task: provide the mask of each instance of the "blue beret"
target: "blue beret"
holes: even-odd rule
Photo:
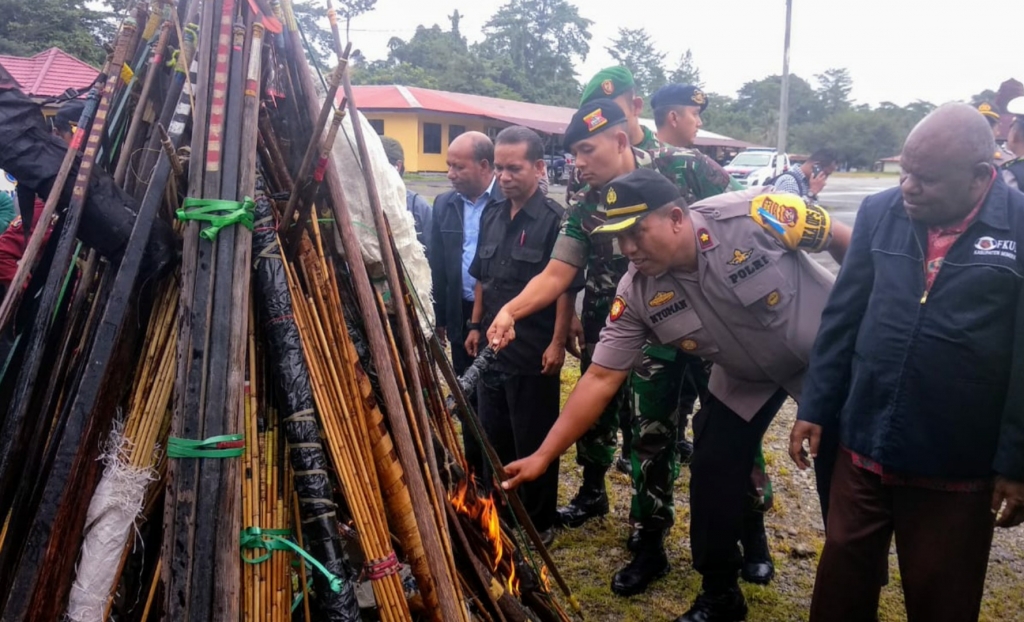
[[[679,105],[682,106],[699,106],[701,113],[705,110],[708,104],[708,99],[702,90],[696,86],[692,85],[674,84],[669,84],[660,88],[651,98],[651,106],[653,110],[662,107]]]

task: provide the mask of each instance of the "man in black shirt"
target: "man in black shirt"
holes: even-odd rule
[[[495,176],[506,199],[488,206],[483,213],[477,252],[469,271],[476,280],[475,300],[465,348],[472,357],[477,354],[480,340],[498,311],[544,269],[550,257],[564,214],[563,208],[545,196],[538,186],[538,176],[543,170],[543,143],[537,134],[527,128],[514,126],[500,132],[495,141]],[[538,448],[558,416],[560,396],[560,375],[572,313],[570,296],[567,292],[549,307],[516,323],[516,340],[499,352],[491,373],[478,386],[478,411],[485,432],[503,463],[529,455]],[[548,542],[552,538],[557,505],[558,465],[556,461],[539,479],[523,488],[521,496],[532,521]],[[574,289],[579,290],[583,284],[581,279]]]

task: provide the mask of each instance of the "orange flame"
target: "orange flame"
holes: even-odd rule
[[[551,587],[548,576],[548,569],[546,565],[542,565],[540,574],[540,578],[544,588],[544,591],[550,593],[551,591]]]
[[[492,572],[498,573],[502,561],[507,561],[509,573],[506,583],[507,588],[515,597],[520,594],[519,586],[520,582],[516,575],[514,561],[504,547],[498,507],[492,497],[484,498],[477,497],[475,481],[472,474],[469,479],[461,482],[449,499],[457,513],[467,517],[478,526],[491,547],[488,561]]]

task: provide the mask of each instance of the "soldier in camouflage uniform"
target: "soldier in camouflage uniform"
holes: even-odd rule
[[[627,383],[604,412],[599,422],[577,444],[577,462],[584,470],[584,482],[603,482],[606,472],[614,462],[619,470],[628,475],[632,475],[631,449],[633,433],[632,415],[633,403]],[[617,66],[600,70],[583,89],[580,106],[594,99],[606,98],[616,102],[626,116],[626,130],[632,144],[637,149],[651,151],[660,148],[661,144],[651,130],[639,123],[639,116],[644,101],[636,95],[634,78],[628,68]],[[603,484],[585,485],[569,505],[559,509],[560,522],[565,526],[577,527],[590,518],[605,515],[609,510]],[[581,372],[585,372],[589,365],[593,347],[598,342],[599,334],[609,310],[610,298],[585,295],[581,316],[584,340],[588,346],[581,354]],[[599,270],[588,271],[588,292],[613,290],[628,264],[622,257]],[[580,178],[579,169],[574,167],[567,185],[566,204],[571,206],[583,200],[587,184]],[[622,432],[622,455],[615,461],[616,432],[620,428]]]
[[[547,268],[497,314],[488,336],[493,347],[501,347],[514,337],[514,322],[550,304],[566,289],[579,269],[587,269],[584,327],[588,344],[595,344],[613,303],[617,283],[627,269],[628,261],[618,250],[616,241],[608,236],[591,238],[592,231],[606,220],[598,189],[615,177],[639,168],[655,169],[673,182],[691,202],[739,187],[720,166],[699,152],[662,146],[651,152],[634,148],[627,137],[625,112],[613,101],[599,98],[585,104],[574,116],[566,132],[566,147],[574,150],[584,186],[574,199]],[[613,578],[612,591],[625,596],[644,592],[650,582],[665,574],[669,567],[662,538],[674,521],[673,484],[679,468],[675,450],[678,397],[683,371],[673,352],[663,353],[664,347],[646,348],[633,377],[632,402],[634,409],[632,452],[634,488],[630,518],[638,534],[630,540],[634,559]],[[582,449],[584,467],[584,484],[572,505],[593,517],[598,509],[608,512],[604,475],[613,455],[614,443],[602,454],[600,444],[583,445]],[[606,409],[599,423],[586,436],[614,439],[615,419],[616,410]]]

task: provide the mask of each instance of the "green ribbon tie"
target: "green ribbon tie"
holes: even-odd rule
[[[240,442],[245,443],[243,434],[233,434],[212,437],[204,440],[194,440],[172,437],[168,438],[167,453],[168,458],[236,458],[244,455],[244,443],[241,447],[233,446]],[[232,445],[227,448],[223,445]]]
[[[241,556],[244,561],[249,564],[258,564],[269,559],[274,551],[291,551],[297,554],[328,579],[331,589],[336,593],[341,591],[343,584],[342,580],[331,572],[311,555],[286,537],[291,535],[291,531],[286,529],[262,529],[258,527],[249,527],[241,531],[240,538],[240,546],[243,551],[247,549],[252,550],[261,549],[269,551],[265,554],[253,559],[245,557],[244,552]]]
[[[199,233],[202,238],[211,241],[215,239],[217,234],[222,228],[236,224],[240,224],[251,230],[253,229],[255,203],[250,197],[246,197],[242,202],[208,199],[185,198],[182,207],[176,211],[177,219],[185,221],[191,220],[206,222],[211,224]]]

